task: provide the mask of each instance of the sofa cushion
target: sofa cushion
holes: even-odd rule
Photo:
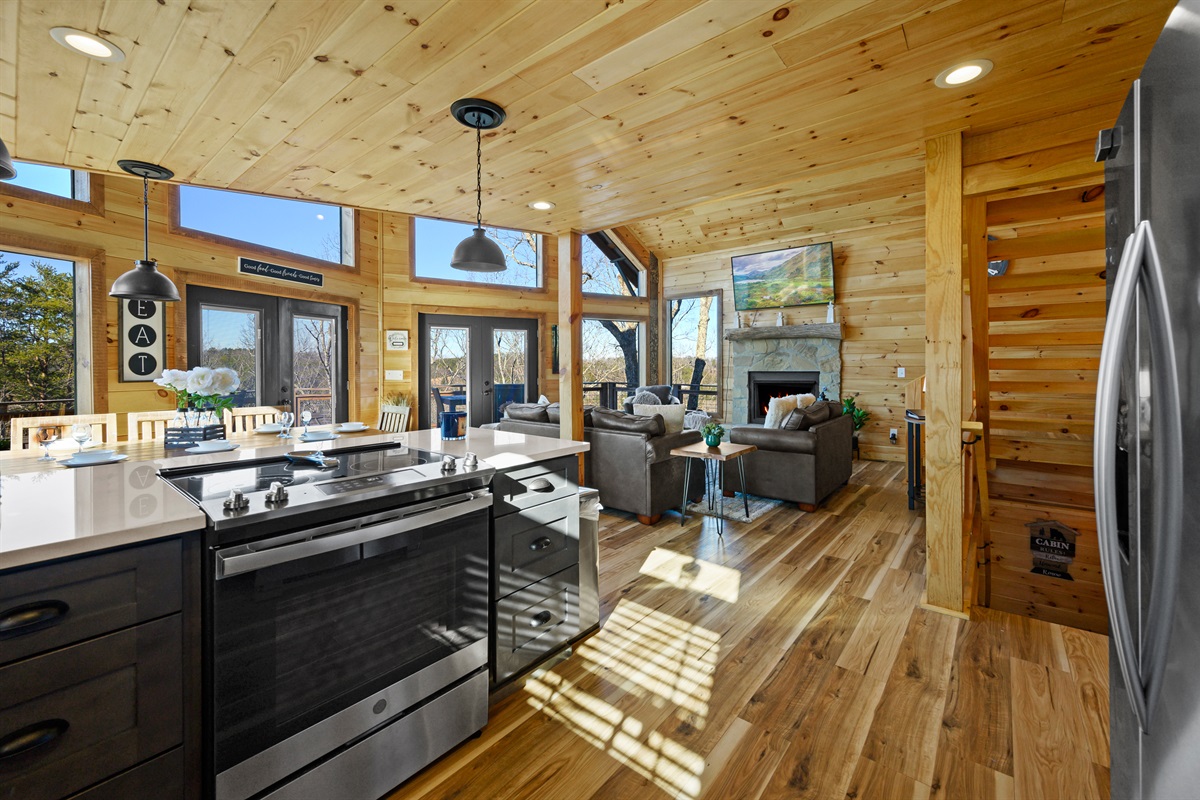
[[[836,418],[844,414],[844,408],[841,402],[835,401],[826,401],[830,412],[830,419]]]
[[[597,408],[592,413],[593,426],[597,429],[643,434],[651,436],[659,436],[665,434],[665,424],[661,415],[656,414],[652,417],[630,415],[619,411]]]
[[[796,431],[773,429],[752,425],[739,425],[732,428],[730,432],[730,442],[737,444],[747,444],[754,445],[763,451],[784,452],[813,455],[816,447],[816,436],[810,431]]]
[[[797,398],[794,394],[782,397],[770,398],[764,424],[765,428],[778,428],[782,425],[788,414],[797,408]]]
[[[830,419],[831,415],[828,403],[818,403],[801,412],[803,418],[799,421],[797,430],[803,431],[811,429],[814,426]]]
[[[556,402],[549,405],[546,409],[548,416],[548,421],[555,424],[559,424],[561,420],[561,409],[560,404]],[[583,410],[583,421],[584,427],[592,427],[591,412],[594,406],[585,406]]]
[[[680,433],[684,427],[684,420],[687,409],[682,405],[669,405],[655,404],[643,405],[636,402],[633,406],[635,415],[644,416],[660,415],[663,419],[667,433]]]
[[[549,422],[550,420],[547,407],[540,404],[511,404],[506,408],[505,413],[510,419],[533,422]]]

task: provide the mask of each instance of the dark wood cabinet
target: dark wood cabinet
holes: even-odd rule
[[[0,573],[0,800],[60,800],[67,797],[171,800],[194,797],[198,786],[198,652],[188,638],[195,634],[199,591],[194,537],[176,538]]]

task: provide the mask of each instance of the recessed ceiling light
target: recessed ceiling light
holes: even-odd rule
[[[528,204],[530,208],[538,210],[549,210],[555,208],[555,203],[548,201],[535,201]]]
[[[976,59],[957,64],[946,69],[937,75],[934,81],[935,85],[941,88],[954,88],[986,76],[993,69],[993,63],[986,59]]]
[[[111,42],[90,33],[69,27],[55,27],[50,30],[51,37],[61,45],[75,52],[105,63],[117,63],[124,60],[125,54],[121,49]]]

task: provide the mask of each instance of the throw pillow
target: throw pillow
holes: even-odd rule
[[[649,404],[645,405],[634,403],[634,415],[645,416],[660,415],[663,419],[667,433],[678,433],[683,431],[685,415],[687,411],[683,405],[657,405]]]
[[[713,419],[706,411],[698,409],[686,412],[684,419],[684,430],[700,430],[709,422]]]
[[[822,403],[813,405],[813,407],[802,412],[804,416],[800,424],[799,430],[809,430],[814,426],[830,419],[830,413],[828,404]]]
[[[797,431],[801,429],[801,425],[805,415],[805,410],[798,408],[789,413],[780,427],[785,430]]]
[[[508,418],[519,421],[542,422],[549,422],[549,416],[546,406],[539,404],[513,404],[508,406],[505,412]]]
[[[652,436],[662,435],[665,431],[665,424],[661,416],[657,413],[652,417],[646,417],[626,414],[618,411],[596,408],[592,413],[593,426],[597,429],[646,434]]]
[[[769,399],[768,408],[764,423],[764,428],[779,428],[789,413],[795,410],[797,406],[796,395],[774,398]]]
[[[658,396],[650,392],[642,391],[633,396],[632,401],[634,405],[661,405],[662,402]]]
[[[798,407],[802,409],[808,408],[808,407],[813,405],[816,401],[816,397],[812,394],[803,394],[797,396],[798,402]]]

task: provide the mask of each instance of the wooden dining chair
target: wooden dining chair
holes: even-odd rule
[[[168,411],[138,412],[128,412],[127,417],[127,441],[138,441],[161,440],[166,437],[166,428],[179,412],[175,410]]]
[[[403,432],[407,431],[410,409],[407,407],[382,405],[377,428],[383,432]]]
[[[57,427],[60,440],[70,438],[70,428],[76,424],[87,424],[92,427],[92,439],[106,443],[118,442],[117,417],[115,413],[102,414],[49,416],[15,418],[11,419],[10,440],[10,449],[14,451],[34,450],[38,445],[33,439],[33,435],[39,427],[52,426]]]
[[[225,409],[223,413],[224,424],[229,434],[253,432],[260,425],[279,422],[280,408],[268,406]]]

